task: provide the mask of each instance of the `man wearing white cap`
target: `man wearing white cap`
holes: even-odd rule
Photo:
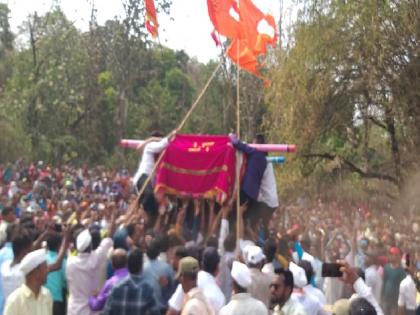
[[[76,238],[76,247],[79,255],[69,258],[66,269],[66,276],[70,295],[68,304],[67,315],[82,315],[93,314],[89,306],[89,297],[99,290],[97,286],[100,273],[107,261],[107,254],[113,245],[112,236],[115,231],[115,214],[113,211],[108,233],[108,237],[104,238],[97,249],[92,252],[92,238],[88,229],[83,230]]]
[[[8,297],[5,308],[4,315],[24,315],[28,314],[35,315],[45,315],[52,314],[52,307],[53,303],[51,295],[48,290],[42,286],[46,279],[48,273],[47,258],[47,254],[44,249],[40,249],[27,254],[20,263],[20,269],[25,276],[25,282]]]
[[[247,288],[251,285],[252,281],[251,277],[251,273],[249,269],[246,265],[241,263],[235,260],[232,265],[231,275],[232,279],[233,295],[230,302],[220,310],[219,315],[268,315],[268,310],[266,306],[260,301],[252,297],[251,294],[247,293]]]
[[[304,308],[307,314],[308,315],[317,315],[328,314],[324,311],[323,306],[315,296],[304,291],[303,288],[307,286],[308,284],[306,275],[305,270],[301,267],[292,262],[289,265],[289,270],[292,272],[294,281],[294,289],[292,294],[291,299],[301,304]]]
[[[246,258],[247,264],[250,269],[251,277],[251,284],[248,288],[248,292],[256,299],[264,303],[266,307],[269,307],[270,299],[270,285],[271,281],[270,276],[262,272],[261,270],[264,264],[265,256],[261,248],[257,246],[253,245],[247,248],[247,254]]]

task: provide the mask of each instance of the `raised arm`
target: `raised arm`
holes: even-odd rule
[[[200,199],[194,199],[194,216],[193,220],[192,233],[194,241],[197,241],[197,239],[200,229],[200,214],[202,210],[202,204]]]
[[[347,262],[343,261],[338,262],[343,266],[339,270],[343,272],[343,281],[347,283],[352,285],[355,292],[358,296],[367,300],[375,309],[377,315],[385,315],[372,293],[371,289],[365,283],[362,278],[359,277],[354,268],[350,267]]]
[[[156,154],[160,153],[167,147],[169,143],[175,136],[177,132],[177,130],[173,130],[168,137],[163,138],[159,141],[158,142],[154,142],[148,143],[146,147],[145,148],[148,152]]]
[[[48,265],[48,272],[52,272],[58,270],[62,267],[63,260],[67,252],[70,243],[70,239],[71,227],[67,226],[64,231],[64,236],[62,240],[62,241],[56,261],[52,264]]]
[[[248,155],[257,152],[257,150],[240,141],[235,134],[229,134],[229,137],[233,146],[238,150]]]
[[[169,143],[169,139],[165,137],[166,138],[162,138],[160,141],[156,142],[151,142],[146,145],[145,148],[146,151],[155,154],[157,154],[161,152],[167,147]]]

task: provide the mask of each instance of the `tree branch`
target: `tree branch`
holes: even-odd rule
[[[368,118],[371,122],[387,131],[388,131],[388,127],[384,123],[380,121],[376,118],[374,116],[370,115],[369,117],[368,115]]]
[[[339,155],[334,155],[327,153],[311,153],[302,155],[303,158],[319,158],[323,159],[332,160],[339,158],[347,168],[349,170],[358,174],[364,178],[371,179],[376,179],[385,180],[390,182],[398,186],[398,182],[396,178],[387,174],[379,173],[370,171],[366,171],[366,172],[352,162]]]

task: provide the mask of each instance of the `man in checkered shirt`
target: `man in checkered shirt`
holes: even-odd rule
[[[143,262],[143,255],[141,251],[135,248],[128,256],[128,267],[129,275],[114,287],[107,301],[103,314],[108,315],[116,314],[121,315],[137,314],[138,315],[156,315],[161,314],[161,306],[154,295],[152,287],[141,274]]]

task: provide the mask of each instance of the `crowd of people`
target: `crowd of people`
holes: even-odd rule
[[[358,204],[319,199],[305,205],[281,206],[271,212],[269,220],[258,219],[259,207],[246,200],[237,212],[234,198],[222,206],[211,200],[156,196],[150,200],[153,190],[146,191],[138,203],[136,189],[141,189],[153,164],[152,155],[158,151],[150,150],[150,159],[138,174],[134,185],[128,170],[107,170],[101,167],[94,168],[65,166],[53,167],[40,162],[34,163],[17,162],[0,166],[0,202],[1,212],[0,237],[0,314],[10,315],[31,314],[115,314],[250,315],[381,314],[392,315],[415,314],[418,309],[418,272],[420,268],[419,216],[407,210],[399,217]],[[341,277],[323,277],[323,263],[337,263]],[[156,203],[154,214],[145,210],[146,203]],[[159,140],[152,145],[160,151]]]

